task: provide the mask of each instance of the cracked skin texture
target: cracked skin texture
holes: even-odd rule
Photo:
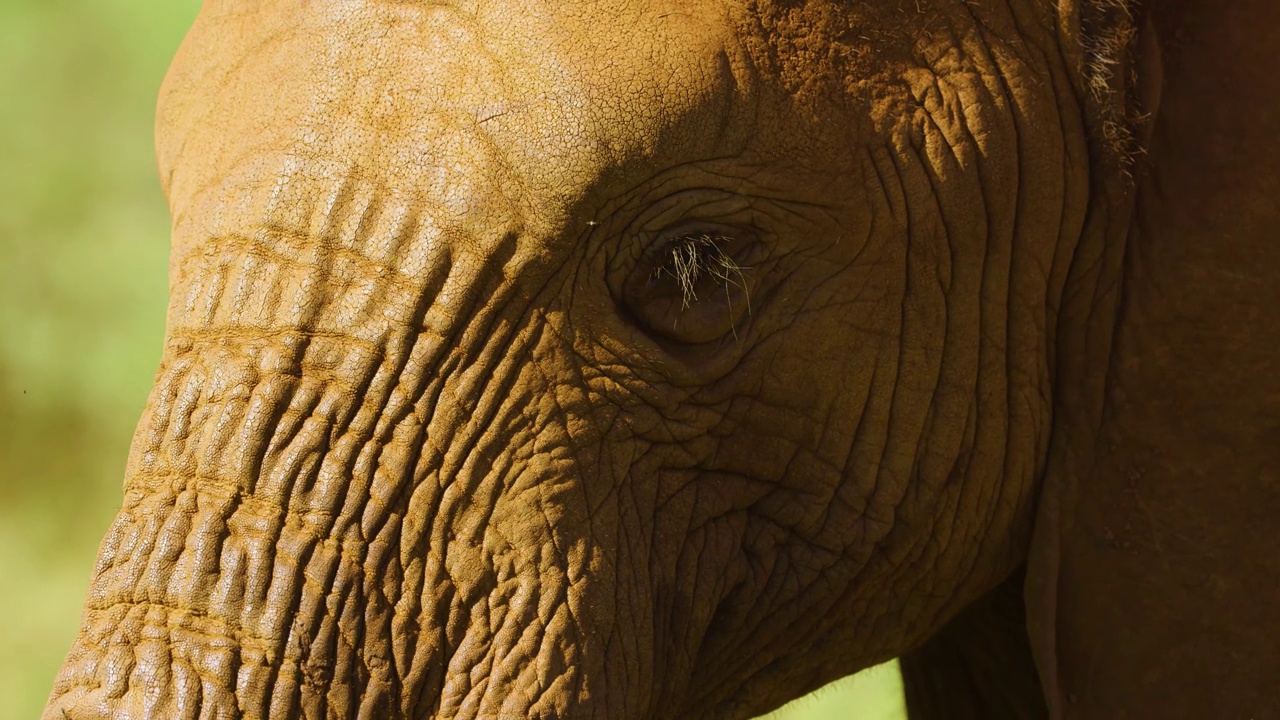
[[[1233,121],[1244,101],[1212,78],[1279,90],[1261,62],[1276,13],[1257,0],[1220,14],[1203,1],[1162,2],[1130,15],[1120,2],[703,2],[206,2],[160,93],[156,152],[173,222],[166,351],[129,457],[123,506],[101,547],[79,635],[54,686],[44,718],[748,718],[834,679],[901,654],[912,717],[1148,717],[1216,707],[1265,718],[1276,658],[1276,540],[1277,323],[1250,308],[1277,306],[1278,247],[1263,231],[1274,216],[1276,109],[1251,103],[1248,122]],[[691,237],[714,237],[742,275],[703,274],[692,298],[663,263]],[[1132,118],[1137,162],[1114,129]],[[1231,373],[1208,347],[1231,347]]]

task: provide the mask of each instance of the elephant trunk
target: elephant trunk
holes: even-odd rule
[[[590,526],[578,461],[559,429],[570,396],[560,391],[558,405],[537,400],[546,380],[517,379],[550,336],[512,307],[503,267],[513,262],[513,240],[468,255],[448,254],[427,223],[387,209],[347,208],[396,225],[364,234],[401,241],[382,260],[322,237],[305,239],[271,223],[248,234],[226,233],[194,243],[177,241],[167,343],[157,380],[131,449],[123,506],[100,548],[79,635],[57,679],[44,718],[481,717],[628,717],[644,710],[610,705],[602,671],[617,595],[610,556],[576,530]],[[426,256],[432,260],[412,276],[396,263]],[[632,661],[630,677],[613,680],[644,683],[647,672]],[[542,445],[559,437],[562,450]]]

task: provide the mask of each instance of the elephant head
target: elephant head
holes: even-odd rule
[[[165,81],[158,110],[158,166],[172,213],[171,292],[163,360],[129,457],[123,507],[100,548],[80,633],[56,682],[45,718],[746,718],[873,663],[902,655],[912,717],[1123,717],[1210,701],[1191,689],[1203,672],[1223,679],[1224,705],[1260,716],[1278,661],[1275,624],[1279,555],[1267,531],[1276,514],[1276,314],[1278,249],[1266,236],[1280,151],[1263,141],[1280,114],[1233,89],[1280,90],[1261,57],[1277,15],[1259,0],[1222,12],[1192,0],[1134,8],[1116,0],[813,0],[389,2],[208,0]]]

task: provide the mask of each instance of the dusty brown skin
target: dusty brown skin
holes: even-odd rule
[[[123,509],[103,543],[79,636],[54,687],[45,718],[747,718],[877,661],[902,655],[912,718],[1275,717],[1274,679],[1280,676],[1280,389],[1279,96],[1280,15],[1269,2],[1156,1],[1138,10],[1113,1],[631,2],[208,2],[177,58],[160,97],[157,155],[174,222],[165,356],[130,456]],[[687,273],[688,261],[741,272]]]

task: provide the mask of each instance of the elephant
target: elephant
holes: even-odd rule
[[[859,669],[899,656],[911,718],[1276,717],[1280,654],[1280,207],[1280,12],[1270,0],[681,0],[207,0],[160,87],[155,154],[171,217],[170,296],[161,362],[127,459],[122,506],[99,550],[81,623],[43,718],[749,718]]]

